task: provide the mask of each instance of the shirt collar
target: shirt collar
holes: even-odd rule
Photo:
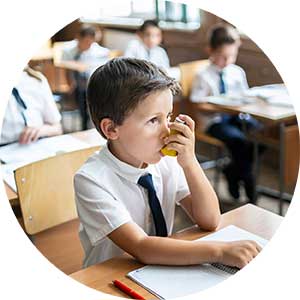
[[[230,68],[231,65],[226,66],[225,68],[221,69],[216,65],[214,63],[210,62],[210,66],[212,70],[219,74],[221,72],[226,73],[227,69]]]
[[[153,176],[155,177],[159,177],[158,171],[155,165],[151,164],[149,165],[145,168],[137,168],[131,165],[120,160],[115,156],[111,153],[106,143],[106,145],[104,145],[99,153],[110,168],[117,174],[121,177],[122,177],[136,184],[141,176],[149,173]]]

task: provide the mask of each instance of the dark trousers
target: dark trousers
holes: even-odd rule
[[[229,150],[231,154],[232,158],[231,169],[237,179],[242,179],[246,178],[252,174],[253,154],[254,147],[253,143],[248,140],[243,130],[243,122],[247,130],[259,130],[262,126],[260,122],[250,116],[246,119],[242,120],[240,116],[231,116],[223,113],[221,122],[213,124],[208,128],[207,133],[212,136],[223,141]]]
[[[82,130],[86,130],[88,127],[89,114],[88,113],[86,98],[86,91],[87,83],[88,79],[86,74],[84,73],[74,72],[74,76],[76,83],[75,96],[77,104],[79,108],[81,119],[82,126]]]
[[[79,108],[81,119],[81,126],[82,130],[86,130],[88,127],[88,123],[89,117],[87,108],[86,97],[86,89],[81,89],[77,87],[75,90],[75,96],[77,104]]]

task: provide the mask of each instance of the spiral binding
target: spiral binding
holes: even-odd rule
[[[234,274],[239,271],[239,268],[235,267],[233,267],[219,263],[212,263],[211,265],[220,270],[221,270],[230,274]]]

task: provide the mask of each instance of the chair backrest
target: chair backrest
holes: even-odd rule
[[[191,90],[194,78],[198,71],[207,66],[209,62],[209,60],[205,59],[201,60],[198,60],[184,63],[180,64],[179,65],[181,76],[180,82],[182,90],[182,95],[184,98],[188,98],[191,92]]]
[[[98,146],[62,154],[29,164],[20,168],[15,171],[15,177],[20,204],[24,222],[24,226],[27,233],[32,235],[47,229],[71,220],[77,217],[77,213],[74,196],[73,179],[75,173],[91,154],[100,149]]]
[[[109,56],[110,59],[119,57],[123,55],[123,51],[121,50],[116,49],[112,49],[111,51],[110,49]]]

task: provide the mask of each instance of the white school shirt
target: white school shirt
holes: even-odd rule
[[[215,96],[220,95],[219,89],[220,87],[220,75],[221,69],[212,63],[211,63],[204,69],[199,71],[196,75],[192,85],[192,89],[190,97],[190,100],[195,103],[205,102],[204,97],[209,96]],[[234,64],[231,64],[223,68],[223,76],[226,87],[226,94],[231,95],[240,95],[244,92],[249,88],[244,70],[240,67]],[[212,124],[220,121],[220,114],[215,114],[208,120],[202,120],[206,125],[207,127]]]
[[[90,48],[86,50],[81,53],[79,58],[78,61],[83,63],[89,66],[87,73],[88,77],[91,75],[96,68],[104,64],[109,60],[109,56],[110,50],[106,48],[101,46],[97,43],[93,42],[90,47]],[[67,44],[65,45],[63,50],[62,59],[63,61],[67,61],[74,60],[78,53],[78,40],[73,40],[65,43]]]
[[[135,39],[135,40],[130,41],[124,54],[125,57],[129,57],[139,59],[143,59],[151,62],[162,68],[166,69],[170,68],[170,64],[168,56],[165,50],[161,47],[157,46],[153,48],[150,49],[146,48],[142,41],[140,40]]]
[[[40,73],[41,81],[29,75],[23,70],[20,80],[16,86],[17,89],[22,99],[28,108],[25,111],[18,103],[13,95],[11,95],[7,105],[2,126],[1,139],[0,144],[12,143],[18,141],[21,133],[24,130],[25,124],[22,114],[23,110],[27,122],[27,126],[32,127],[39,127],[45,124],[49,124],[51,125],[61,121],[61,116],[58,110],[49,85],[47,79]]]
[[[76,204],[80,222],[79,234],[81,242],[85,252],[85,257],[83,265],[85,267],[101,262],[124,253],[122,249],[117,246],[106,236],[122,225],[129,222],[134,222],[142,228],[147,234],[152,235],[155,233],[154,225],[148,201],[148,193],[144,188],[137,184],[139,177],[145,174],[151,173],[158,198],[161,204],[162,209],[166,222],[168,234],[172,233],[175,209],[175,205],[190,194],[188,186],[182,169],[178,164],[176,158],[166,157],[162,158],[160,162],[154,165],[150,165],[144,169],[139,169],[121,161],[110,152],[106,145],[101,150],[90,157],[76,174],[74,180]]]

